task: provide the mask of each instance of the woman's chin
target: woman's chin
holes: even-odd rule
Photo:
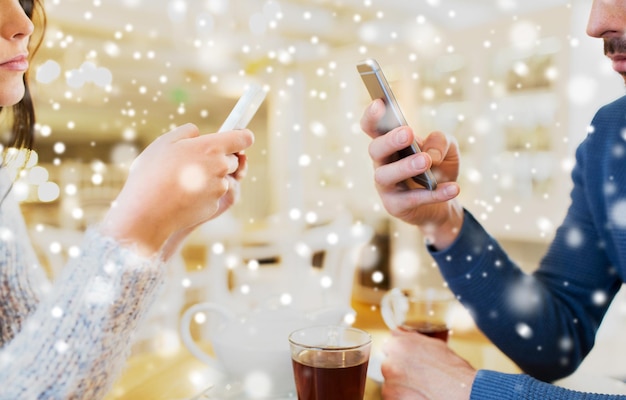
[[[7,107],[12,106],[18,103],[24,97],[25,91],[24,85],[22,80],[20,77],[19,83],[12,85],[4,85],[0,84],[1,89],[0,92],[0,107]]]

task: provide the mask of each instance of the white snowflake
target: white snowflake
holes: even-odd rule
[[[66,342],[62,340],[60,340],[55,343],[54,347],[57,352],[63,354],[61,353],[65,353],[69,348],[69,344]]]
[[[53,307],[51,311],[51,315],[55,318],[60,318],[62,317],[64,313],[62,308],[60,307],[57,306]]]
[[[88,304],[93,305],[100,305],[109,304],[112,302],[115,295],[112,285],[105,280],[104,278],[100,277],[95,277],[87,286],[85,299]]]
[[[567,233],[566,236],[566,242],[569,247],[574,248],[580,248],[584,241],[584,236],[579,228],[570,228]]]
[[[507,304],[511,309],[511,310],[520,315],[527,315],[535,311],[540,305],[540,293],[537,286],[531,278],[527,278],[515,285],[508,291]]]
[[[183,168],[181,174],[180,179],[180,183],[183,189],[192,192],[199,192],[205,188],[207,183],[206,174],[202,167],[199,165],[188,165]]]
[[[606,292],[602,290],[596,290],[592,295],[592,301],[595,305],[600,306],[605,305],[608,299],[608,296]]]
[[[528,339],[532,338],[533,334],[533,331],[531,327],[525,323],[518,323],[515,328],[515,329],[519,336],[523,338],[524,339]]]
[[[265,398],[272,393],[273,384],[274,386],[271,376],[269,376],[267,372],[261,371],[255,371],[250,373],[245,377],[244,384],[244,389],[246,393],[249,398]]]
[[[567,352],[571,351],[573,347],[573,340],[569,337],[563,337],[559,342],[559,347],[562,351]]]
[[[626,229],[626,200],[620,200],[615,202],[609,211],[609,218],[612,223],[617,227],[621,229]]]

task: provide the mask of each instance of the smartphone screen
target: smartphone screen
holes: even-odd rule
[[[266,96],[266,92],[262,86],[255,84],[251,84],[242,95],[237,102],[228,116],[223,123],[218,132],[228,131],[246,128],[249,123],[263,102]]]
[[[378,126],[378,133],[384,134],[395,128],[408,125],[402,113],[390,86],[377,61],[373,59],[366,59],[357,64],[357,69],[369,93],[372,100],[378,99],[382,99],[386,107],[386,111]],[[429,190],[435,190],[437,185],[436,179],[431,171],[429,169],[424,173],[413,177],[406,182],[408,187],[412,189],[418,187],[425,188]],[[415,140],[410,146],[398,152],[399,158],[403,158],[417,153],[421,151]]]

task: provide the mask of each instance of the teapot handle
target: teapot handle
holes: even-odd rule
[[[230,320],[234,318],[233,314],[225,308],[215,303],[198,303],[188,308],[182,315],[180,327],[181,338],[183,343],[194,357],[210,367],[218,370],[223,373],[224,371],[222,367],[216,358],[208,354],[198,346],[192,337],[190,329],[190,324],[193,317],[199,312],[208,311],[215,312],[221,316],[226,320]]]

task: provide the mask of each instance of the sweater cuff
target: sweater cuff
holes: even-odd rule
[[[470,400],[492,400],[526,398],[528,388],[528,382],[531,378],[529,376],[521,374],[509,374],[487,370],[479,370],[473,382]]]

